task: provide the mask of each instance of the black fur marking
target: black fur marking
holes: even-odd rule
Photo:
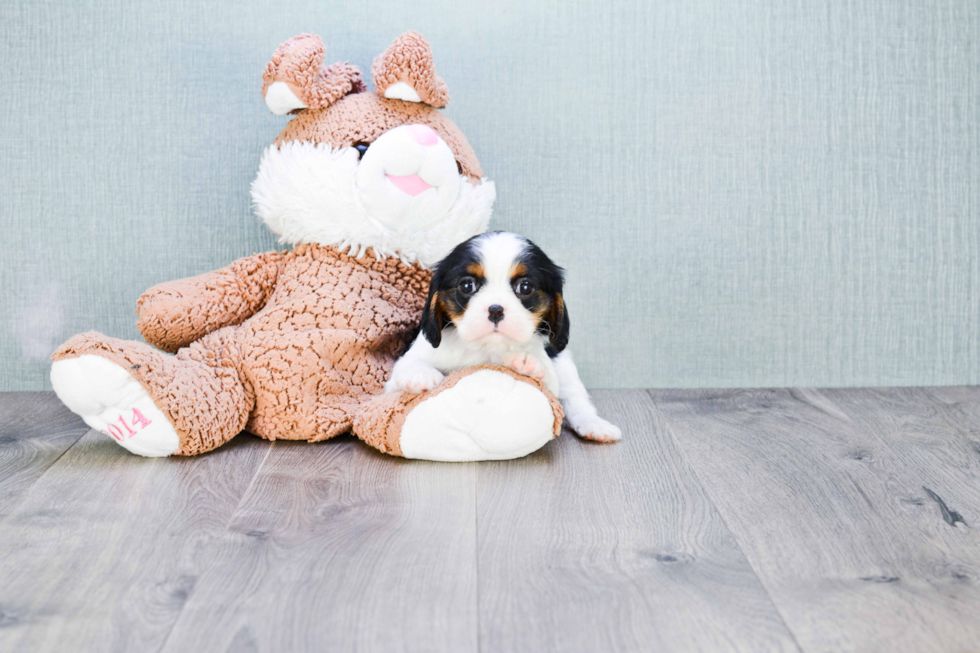
[[[441,310],[432,310],[433,300],[433,296],[436,292],[433,286],[430,285],[430,289],[427,301],[421,316],[420,327],[421,332],[429,343],[436,349],[441,342],[441,334],[444,324],[444,318]]]
[[[522,304],[531,312],[536,312],[546,305],[550,306],[537,332],[549,337],[550,346],[555,352],[555,356],[566,348],[569,338],[570,324],[567,308],[562,297],[564,277],[564,270],[556,264],[535,243],[525,239],[527,246],[519,261],[527,269],[523,277],[531,281],[537,290],[527,298],[522,300]]]
[[[472,245],[477,236],[458,245],[443,259],[435,267],[431,281],[427,300],[421,318],[421,330],[428,342],[435,348],[439,346],[443,329],[452,325],[451,317],[446,310],[459,315],[464,312],[470,297],[460,292],[458,288],[460,282],[464,277],[473,276],[466,269],[471,265],[481,263]],[[434,299],[437,307],[442,306],[445,310],[432,310]],[[477,280],[478,285],[482,282],[482,278]]]

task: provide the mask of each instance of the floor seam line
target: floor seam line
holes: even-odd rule
[[[28,498],[36,484],[43,479],[49,472],[54,465],[77,444],[83,438],[93,429],[86,427],[86,431],[82,433],[79,437],[50,463],[23,491],[21,496],[14,506],[11,506],[11,510],[0,520],[0,525],[4,524]]]
[[[228,531],[232,522],[242,507],[242,503],[255,483],[262,469],[265,465],[275,445],[275,441],[269,441],[269,445],[265,454],[261,462],[256,468],[252,478],[242,493],[241,497],[235,507],[230,513],[229,518],[224,527],[224,532]]]

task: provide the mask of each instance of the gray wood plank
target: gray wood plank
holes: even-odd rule
[[[961,442],[966,444],[966,453],[964,458],[949,462],[957,467],[966,465],[975,470],[980,458],[980,386],[949,386],[943,387],[924,388],[920,390],[934,399],[942,410],[942,416],[946,424],[952,427]],[[980,518],[975,521],[980,524]]]
[[[921,478],[867,425],[855,421],[828,397],[814,390],[730,390],[722,391],[656,391],[650,392],[698,475],[804,651],[974,651],[980,639],[980,585],[976,582],[980,551],[972,531],[948,527],[933,510],[925,509]]]
[[[490,651],[747,651],[798,650],[786,626],[644,391],[607,391],[594,393],[600,412],[624,427],[624,441],[611,446],[582,442],[568,432],[538,452],[521,460],[481,465],[478,475],[478,511],[481,650]]]
[[[0,522],[13,511],[33,483],[59,458],[87,432],[88,428],[81,419],[72,413],[51,393],[0,393]]]
[[[99,432],[90,431],[39,479],[0,531],[0,651],[136,651],[159,650],[215,551],[216,539],[226,525],[271,444],[244,435],[211,454],[191,458],[147,459],[131,455]]]
[[[853,420],[863,428],[877,436],[918,480],[920,487],[908,497],[908,503],[932,515],[935,527],[954,540],[970,548],[980,547],[980,437],[980,388],[891,388],[856,390],[821,390]],[[957,529],[954,533],[946,532],[948,528]]]
[[[231,522],[217,554],[222,561],[201,577],[164,650],[182,653],[189,650],[230,651],[461,651],[476,650],[475,503],[475,465],[407,461],[380,454],[350,437],[317,444],[277,442]]]

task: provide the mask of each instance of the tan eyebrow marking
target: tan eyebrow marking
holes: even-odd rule
[[[473,263],[466,267],[466,271],[471,275],[480,278],[485,278],[485,273],[482,264],[477,263]]]
[[[511,279],[523,276],[527,274],[527,270],[526,266],[522,263],[518,262],[512,267],[511,272]]]

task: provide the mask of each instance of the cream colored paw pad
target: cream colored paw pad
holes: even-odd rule
[[[145,389],[126,369],[99,356],[86,355],[53,362],[51,373],[52,385],[60,400],[85,421],[88,426],[103,433],[134,454],[149,457],[169,456],[179,448],[179,437],[171,423],[152,401]]]

